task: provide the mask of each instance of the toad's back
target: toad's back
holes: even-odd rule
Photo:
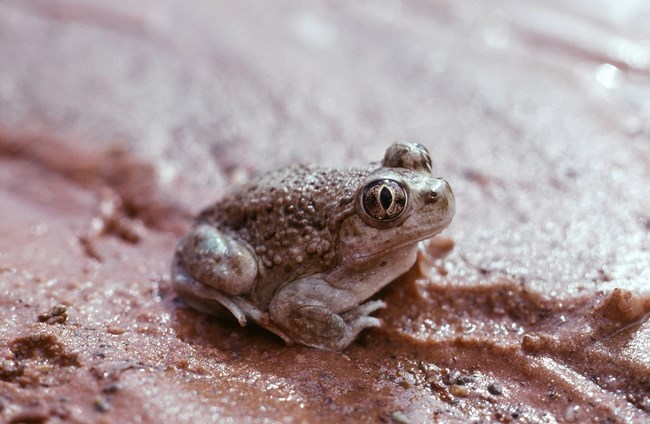
[[[305,165],[296,165],[267,174],[242,187],[201,213],[199,220],[214,226],[222,231],[247,242],[257,255],[267,274],[275,274],[279,278],[302,275],[332,266],[336,258],[335,249],[341,222],[354,211],[354,198],[361,181],[371,172],[371,168],[339,170]]]

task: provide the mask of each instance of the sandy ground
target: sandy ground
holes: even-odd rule
[[[650,7],[642,3],[544,2],[493,1],[275,2],[158,1],[2,0],[0,14],[0,421],[105,423],[260,422],[647,422],[650,418],[650,118]],[[170,288],[169,266],[176,241],[191,224],[191,217],[238,184],[264,171],[300,162],[349,167],[380,159],[387,146],[398,140],[418,141],[431,149],[435,172],[452,183],[458,212],[449,230],[423,246],[416,267],[378,294],[389,306],[378,314],[385,327],[366,331],[342,354],[298,346],[288,347],[266,331],[212,318],[185,307]]]

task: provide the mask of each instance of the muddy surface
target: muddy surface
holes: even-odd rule
[[[52,0],[3,0],[0,11],[0,421],[13,422],[399,422],[648,422],[650,413],[650,55],[647,5],[500,1],[468,2],[347,2],[194,2],[191,7],[170,1],[151,2]],[[190,217],[238,183],[266,170],[302,161],[345,167],[381,158],[386,147],[395,140],[416,140],[430,147],[437,173],[449,180],[456,194],[457,216],[448,230],[422,247],[417,266],[378,294],[389,306],[379,313],[385,327],[366,331],[342,354],[299,347],[286,347],[273,334],[204,315],[185,307],[170,290],[169,265],[176,241],[192,222]]]

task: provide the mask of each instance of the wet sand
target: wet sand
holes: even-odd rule
[[[388,2],[370,7],[364,3],[274,2],[196,2],[190,7],[169,1],[134,4],[122,1],[6,0],[0,3],[0,410],[0,420],[10,422],[414,422],[647,422],[650,418],[650,111],[649,6],[513,2]],[[418,141],[431,149],[435,171],[453,186],[457,204],[455,222],[439,237],[422,245],[417,266],[378,294],[389,306],[378,313],[385,327],[366,331],[342,354],[298,346],[287,347],[269,332],[198,313],[179,302],[169,284],[169,265],[177,239],[191,224],[192,216],[238,184],[262,172],[299,161],[347,167],[380,159],[386,147],[396,140]]]

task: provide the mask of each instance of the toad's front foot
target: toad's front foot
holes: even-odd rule
[[[326,307],[317,305],[307,305],[297,306],[294,310],[283,309],[287,314],[281,318],[275,309],[274,320],[283,320],[285,330],[297,341],[302,344],[326,350],[338,351],[346,349],[364,328],[379,327],[383,324],[379,318],[368,316],[368,314],[386,306],[383,301],[371,301],[356,307],[341,314],[336,314]]]
[[[379,324],[367,325],[361,328],[362,329],[368,327],[377,327],[381,326],[381,321],[377,318],[369,316],[368,315],[387,306],[385,302],[380,300],[373,300],[362,304],[343,313],[343,316],[346,322],[352,324],[356,322],[363,322],[369,320],[368,322],[379,322]]]

